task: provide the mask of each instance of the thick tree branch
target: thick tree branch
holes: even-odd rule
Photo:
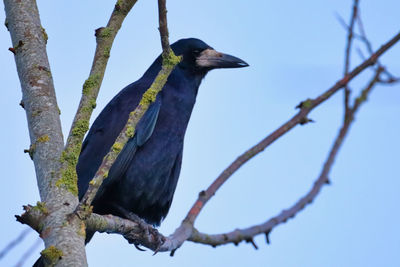
[[[84,237],[78,234],[80,224],[76,221],[72,221],[64,227],[66,216],[73,211],[72,206],[78,203],[77,197],[61,187],[54,186],[59,178],[60,158],[64,145],[59,114],[54,87],[46,50],[47,36],[44,29],[41,25],[38,9],[35,0],[18,1],[4,0],[8,27],[11,35],[16,64],[21,84],[23,97],[22,102],[26,112],[31,143],[31,152],[35,167],[41,200],[48,205],[49,214],[43,218],[41,224],[47,231],[43,238],[46,248],[52,247],[64,255],[61,262],[54,258],[53,263],[59,266],[87,266],[84,245]]]
[[[176,56],[169,47],[168,36],[165,1],[159,1],[159,21],[160,35],[163,48],[163,60],[162,67],[149,89],[144,93],[138,106],[130,114],[128,120],[123,129],[115,141],[112,147],[103,160],[99,168],[94,177],[90,182],[89,187],[76,211],[82,219],[90,214],[90,206],[97,192],[104,180],[104,179],[108,177],[108,172],[125,145],[129,139],[133,137],[135,133],[136,126],[149,107],[155,100],[158,94],[164,86],[170,74],[177,64],[180,62],[181,58]]]
[[[62,177],[58,184],[64,186],[73,193],[77,195],[77,183],[76,166],[81,148],[82,141],[89,128],[89,121],[93,111],[96,106],[96,101],[106,68],[114,40],[124,20],[129,12],[138,0],[118,0],[111,15],[106,27],[98,28],[95,33],[96,39],[96,49],[89,77],[85,82],[83,86],[82,96],[75,116],[72,125],[61,160],[63,162],[61,171]]]
[[[12,40],[16,64],[22,90],[22,102],[26,112],[31,143],[33,159],[37,176],[40,195],[42,200],[48,199],[51,192],[49,186],[54,178],[54,170],[58,169],[59,162],[53,159],[60,156],[63,145],[63,139],[60,120],[58,112],[58,108],[54,86],[46,51],[46,40],[35,1],[25,1],[21,2],[17,1],[5,0],[4,2],[8,25]]]

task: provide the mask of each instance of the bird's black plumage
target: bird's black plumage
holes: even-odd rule
[[[248,66],[245,62],[237,58],[217,52],[201,40],[191,38],[180,40],[170,46],[176,54],[184,56],[182,60],[171,73],[164,87],[136,127],[136,133],[128,142],[109,171],[108,177],[103,183],[93,202],[93,211],[100,214],[111,214],[126,217],[120,208],[136,214],[151,224],[158,225],[167,214],[170,207],[178,179],[181,167],[184,136],[196,98],[197,92],[201,81],[209,70],[216,68],[227,68]],[[81,199],[88,187],[89,182],[93,177],[101,163],[103,158],[110,149],[118,135],[126,123],[130,112],[136,108],[143,94],[150,86],[161,68],[162,60],[160,55],[139,80],[127,86],[114,97],[103,110],[94,122],[83,144],[77,167],[79,195]]]

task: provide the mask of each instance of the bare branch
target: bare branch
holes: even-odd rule
[[[290,130],[297,125],[306,121],[308,113],[320,104],[325,101],[344,86],[357,75],[370,66],[374,65],[379,57],[397,42],[400,40],[400,32],[378,50],[369,58],[346,75],[333,86],[316,98],[304,101],[299,105],[300,111],[288,121],[257,144],[243,153],[221,173],[218,177],[206,190],[201,192],[197,200],[192,207],[184,220],[186,222],[193,224],[195,220],[206,203],[229,178],[236,171],[248,161]]]
[[[33,244],[22,254],[19,260],[14,267],[22,267],[27,259],[35,252],[37,248],[41,245],[42,241],[40,238],[37,238]]]
[[[373,53],[373,48],[371,43],[367,37],[365,29],[363,24],[362,19],[360,14],[358,14],[357,22],[360,33],[360,35],[358,35],[358,39],[359,39],[363,42],[366,47],[369,54],[372,55]],[[384,69],[383,72],[387,77],[384,81],[381,77],[381,82],[389,84],[394,83],[400,80],[400,78],[396,77],[392,74],[385,68],[382,65],[378,60],[377,62],[377,66]]]
[[[191,236],[188,240],[197,243],[207,244],[215,247],[216,246],[231,243],[237,244],[243,241],[252,240],[254,236],[265,233],[267,237],[267,241],[269,244],[269,240],[268,236],[272,229],[278,225],[283,223],[292,218],[314,200],[323,186],[330,183],[328,176],[338,152],[344,140],[353,121],[354,116],[360,106],[366,99],[371,90],[379,81],[379,77],[383,70],[382,68],[378,68],[373,78],[362,92],[359,97],[355,99],[353,108],[349,109],[349,118],[345,120],[336,138],[321,172],[310,191],[293,205],[276,216],[261,224],[243,229],[237,229],[231,232],[220,234],[209,235],[204,233],[201,233],[196,230],[193,231]]]
[[[32,232],[30,228],[26,228],[13,240],[4,247],[0,252],[0,260],[8,253],[17,245],[23,241],[28,234]]]
[[[169,34],[167,24],[167,17],[166,0],[158,0],[158,4],[159,24],[159,28],[161,40],[162,47],[163,51],[163,55],[164,57],[168,56],[168,55],[170,51],[169,38]]]
[[[353,9],[348,30],[347,42],[345,54],[344,75],[347,75],[349,71],[350,65],[351,48],[353,39],[354,25],[358,15],[358,8],[359,0],[354,0],[353,5]],[[350,90],[347,84],[344,88],[345,89],[344,93],[345,113],[344,118],[346,121],[348,114],[349,108],[349,104]]]

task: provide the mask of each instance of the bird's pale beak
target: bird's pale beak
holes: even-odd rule
[[[218,52],[213,49],[207,49],[203,51],[202,51],[196,60],[196,64],[201,67],[206,68],[238,68],[245,67],[249,66],[246,62],[236,57]]]

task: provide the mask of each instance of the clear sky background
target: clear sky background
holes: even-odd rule
[[[288,1],[185,0],[167,2],[171,42],[186,37],[200,38],[216,49],[242,58],[250,64],[249,68],[212,71],[202,83],[186,137],[182,171],[170,212],[159,231],[168,235],[179,225],[200,191],[206,188],[227,165],[246,149],[253,145],[295,114],[295,107],[300,101],[317,96],[342,76],[346,33],[335,17],[336,12],[348,20],[353,1],[324,0]],[[236,247],[230,244],[216,248],[187,242],[171,257],[166,253],[139,252],[119,235],[97,234],[87,247],[89,266],[269,266],[274,267],[363,266],[400,266],[400,218],[399,213],[400,193],[399,155],[400,147],[400,85],[376,88],[360,111],[330,175],[332,185],[325,187],[315,201],[293,219],[273,230],[270,236],[271,244],[266,246],[264,236],[255,237],[259,250],[244,242]],[[316,123],[297,127],[239,170],[207,205],[195,224],[198,229],[208,233],[219,233],[263,222],[291,205],[309,189],[318,175],[343,118],[342,93],[338,93],[309,115]],[[38,2],[43,26],[49,35],[47,48],[55,84],[64,132],[68,131],[79,101],[82,84],[88,76],[95,48],[94,29],[105,26],[115,1],[42,1]],[[39,198],[32,161],[23,152],[30,144],[24,110],[19,105],[21,93],[13,55],[7,49],[12,45],[6,27],[0,27],[1,130],[0,135],[2,151],[0,158],[2,181],[0,188],[0,248],[27,227],[15,222],[14,215],[22,212],[22,205],[35,203]],[[95,116],[120,89],[138,79],[161,51],[158,29],[156,1],[138,1],[117,36],[101,89]],[[388,40],[400,30],[399,0],[361,0],[361,11],[367,33],[375,48]],[[0,261],[0,266],[13,266],[38,236],[32,232],[25,242]],[[400,75],[400,43],[381,59],[393,73]],[[350,84],[355,90],[366,84],[372,72],[366,72]],[[25,261],[29,267],[39,255],[40,247]],[[354,53],[352,67],[361,61],[358,54]],[[5,20],[4,12],[0,12],[0,22]]]

